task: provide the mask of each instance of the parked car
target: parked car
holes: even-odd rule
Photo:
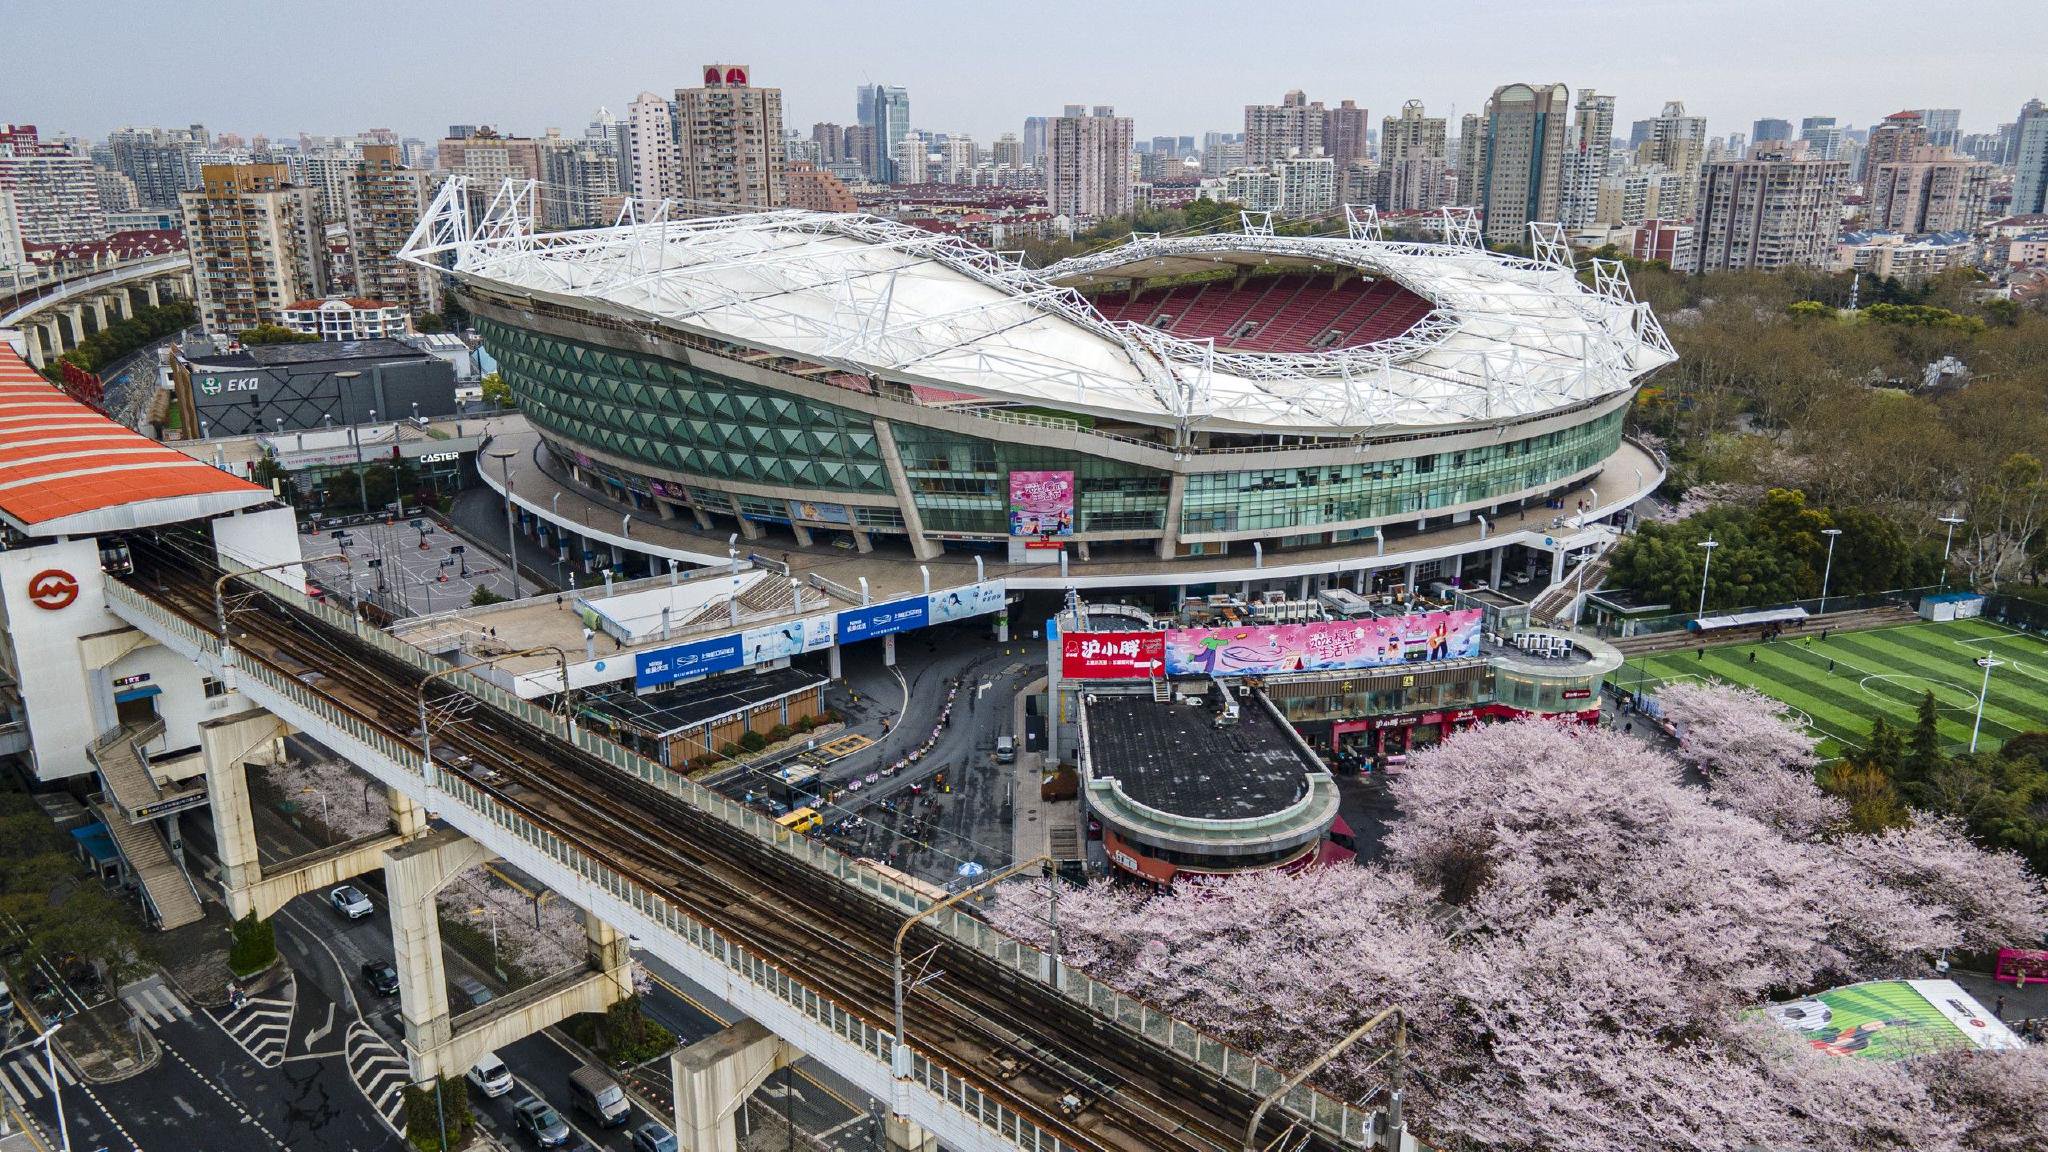
[[[658,1122],[648,1121],[634,1131],[631,1143],[633,1152],[678,1152],[679,1146],[677,1138],[666,1126]]]
[[[516,1103],[513,1110],[514,1129],[528,1137],[539,1147],[554,1148],[565,1146],[571,1137],[570,1127],[555,1109],[536,1097],[529,1096]]]
[[[378,994],[387,996],[396,995],[399,991],[399,976],[392,963],[382,960],[368,960],[361,965],[361,975],[366,985]]]
[[[475,1063],[467,1073],[467,1079],[473,1088],[487,1098],[498,1098],[511,1090],[514,1084],[510,1070],[494,1052],[485,1052]]]
[[[331,891],[328,898],[330,905],[339,913],[351,920],[356,920],[372,915],[374,911],[374,906],[367,895],[353,885],[341,885]]]
[[[480,1007],[494,999],[494,993],[477,979],[467,976],[456,976],[449,982],[461,1004],[468,1008]]]

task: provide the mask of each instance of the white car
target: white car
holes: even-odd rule
[[[494,1052],[485,1052],[467,1073],[467,1079],[473,1088],[487,1098],[498,1098],[509,1092],[515,1084],[508,1067]]]
[[[352,885],[342,885],[332,890],[329,895],[329,902],[336,911],[352,920],[360,919],[372,915],[375,907],[365,893]]]

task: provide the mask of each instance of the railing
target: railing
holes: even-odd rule
[[[594,732],[584,730],[468,672],[456,671],[407,643],[274,579],[229,563],[270,596],[450,684],[753,837],[766,849],[779,851],[903,911],[923,911],[932,900],[800,834]],[[750,982],[886,1063],[894,1035],[853,1015],[668,902],[500,803],[497,799],[435,765],[426,783],[723,962]],[[1276,1089],[1288,1078],[1279,1070],[1204,1034],[1192,1025],[1069,968],[1059,992],[1135,1036],[1178,1053],[1256,1097]],[[252,661],[237,673],[280,694],[415,777],[421,776],[418,752],[336,705],[314,687]],[[913,1078],[1021,1148],[1064,1148],[1064,1144],[929,1058],[913,1053]],[[955,909],[947,909],[927,921],[945,935],[1034,982],[1043,982],[1052,965],[1043,952]],[[1304,1086],[1287,1096],[1282,1107],[1338,1141],[1364,1142],[1373,1113]],[[164,624],[217,658],[218,641],[125,585],[110,581],[108,598]]]

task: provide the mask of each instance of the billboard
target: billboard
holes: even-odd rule
[[[1160,631],[1121,631],[1111,632],[1062,633],[1061,638],[1061,676],[1068,679],[1142,679],[1158,675],[1164,666],[1166,634]]]
[[[1900,1060],[1949,1049],[2012,1049],[2026,1046],[2004,1023],[1951,980],[1880,980],[1839,987],[1760,1009],[1763,1016],[1805,1040],[1816,1051],[1835,1056],[1882,1060]]]
[[[1073,531],[1075,498],[1073,471],[1010,471],[1009,479],[1010,534],[1014,536],[1071,536]]]
[[[849,643],[923,627],[928,623],[928,603],[926,595],[911,598],[863,606],[838,613],[837,631],[840,642]]]
[[[821,615],[748,630],[740,633],[744,663],[749,666],[764,663],[830,647],[833,642],[835,617],[831,615]]]
[[[656,687],[714,673],[738,669],[745,663],[740,634],[731,634],[711,639],[694,641],[636,653],[634,684],[636,689]]]
[[[1387,618],[1326,621],[1301,624],[1169,629],[1166,634],[1166,668],[1168,675],[1234,676],[1372,668],[1438,660],[1478,657],[1482,614],[1478,609],[1432,612]]]
[[[1006,590],[1003,581],[986,581],[979,583],[930,593],[928,597],[928,623],[935,624],[1003,611],[1006,605]]]

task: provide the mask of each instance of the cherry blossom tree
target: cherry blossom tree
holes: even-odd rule
[[[2048,900],[2017,860],[1979,851],[1938,821],[1873,837],[1841,832],[1811,813],[1781,823],[1772,813],[1813,809],[1809,796],[1788,787],[1789,804],[1732,803],[1722,792],[1729,767],[1702,789],[1673,757],[1621,734],[1529,721],[1474,729],[1418,755],[1391,787],[1400,810],[1381,860],[1369,866],[1258,874],[1156,894],[1099,884],[1062,897],[1061,920],[1067,960],[1282,1067],[1300,1066],[1383,1006],[1401,1004],[1410,1017],[1411,1114],[1431,1142],[1507,1149],[1698,1150],[1795,1147],[1992,1152],[2040,1146],[2010,1137],[2048,1110],[2048,1074],[1993,1067],[2003,1053],[1894,1064],[1826,1056],[1747,1010],[1761,1003],[1860,979],[1925,972],[1938,949],[2032,936],[2048,919]],[[1371,1099],[1386,1074],[1377,1037],[1321,1074],[1326,1087],[1352,1098]],[[1720,743],[1811,789],[1796,748],[1758,731]],[[990,914],[1008,930],[1043,942],[1042,898],[1004,891]]]

